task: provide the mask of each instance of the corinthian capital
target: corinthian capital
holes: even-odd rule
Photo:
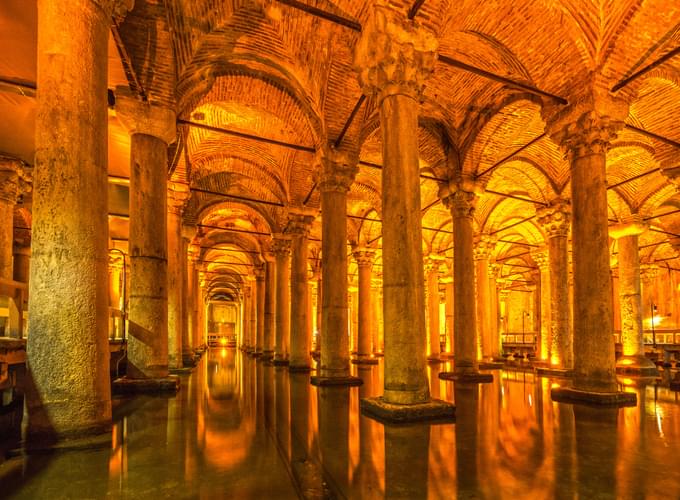
[[[539,209],[536,212],[538,224],[542,227],[549,239],[550,238],[560,236],[567,236],[569,228],[571,212],[570,206],[568,200],[556,199],[547,206]]]
[[[471,218],[474,213],[475,207],[479,197],[484,191],[483,186],[471,179],[465,178],[459,178],[446,183],[440,184],[438,195],[442,202],[452,213],[452,217],[466,217]]]
[[[308,236],[311,226],[317,215],[317,211],[312,209],[294,207],[289,210],[288,217],[288,223],[285,231],[290,234],[306,237]]]
[[[358,171],[357,160],[348,153],[339,151],[331,147],[324,151],[318,153],[317,160],[319,166],[317,173],[318,177],[317,180],[320,192],[339,192],[346,193],[350,188]]]
[[[180,216],[190,196],[190,191],[188,185],[182,183],[170,182],[168,188],[167,206],[170,213]]]
[[[424,82],[434,68],[438,46],[438,42],[434,35],[414,21],[406,19],[402,14],[391,9],[380,3],[374,7],[369,19],[363,28],[361,37],[355,48],[354,66],[359,75],[359,82],[365,95],[377,94],[380,101],[387,96],[401,94],[418,99],[424,88]]]
[[[543,110],[543,116],[546,123],[546,131],[564,152],[569,159],[582,157],[594,154],[602,154],[606,153],[619,130],[623,128],[625,119],[628,115],[628,104],[624,101],[610,95],[608,91],[599,89],[590,84],[585,84],[580,92],[570,100],[570,104],[564,107],[546,106]]]
[[[271,248],[271,252],[278,257],[286,257],[290,255],[291,249],[291,239],[289,235],[275,234],[273,237]]]
[[[361,247],[355,247],[353,250],[352,255],[357,263],[358,267],[369,267],[373,266],[374,261],[375,257],[375,252],[369,249]]]
[[[479,260],[488,259],[490,254],[495,246],[495,238],[487,234],[480,234],[475,240],[474,244],[473,255],[474,260]]]
[[[22,161],[15,158],[0,156],[0,201],[14,205],[18,200],[20,195],[31,190],[30,184],[31,178],[24,169]]]

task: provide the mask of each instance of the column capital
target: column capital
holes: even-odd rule
[[[657,265],[651,264],[641,264],[640,267],[640,278],[643,282],[648,283],[652,281],[658,276],[659,268]]]
[[[290,235],[286,235],[278,233],[272,235],[272,239],[271,252],[277,257],[285,257],[290,255],[291,249],[291,239]]]
[[[620,222],[609,227],[609,234],[613,239],[617,239],[628,236],[638,236],[646,232],[649,227],[649,225],[640,214],[634,214],[621,220]]]
[[[541,272],[546,271],[549,265],[549,256],[548,251],[545,247],[532,251],[531,254],[532,258]]]
[[[182,237],[190,241],[193,241],[198,231],[198,229],[196,225],[192,225],[184,224],[182,226]]]
[[[424,265],[426,273],[439,273],[440,266],[444,263],[445,258],[438,255],[430,255],[425,258],[425,265]]]
[[[571,213],[571,208],[568,200],[559,198],[554,200],[547,206],[541,208],[536,211],[537,221],[549,238],[560,236],[567,236],[569,228]]]
[[[169,182],[168,186],[167,207],[169,212],[176,215],[181,215],[190,197],[190,193],[189,186],[186,184],[175,182]]]
[[[256,264],[253,268],[254,276],[256,281],[259,282],[263,282],[265,279],[265,268],[264,264],[260,264],[258,265]]]
[[[196,244],[190,244],[188,248],[188,257],[192,262],[196,263],[200,257],[200,246]]]
[[[479,183],[469,178],[459,178],[461,179],[452,180],[447,183],[440,183],[438,195],[442,202],[452,213],[456,217],[472,217],[474,213],[475,207],[480,195],[484,192],[483,186]]]
[[[317,182],[320,192],[337,192],[346,193],[350,188],[358,172],[357,158],[347,152],[337,150],[332,146],[318,152],[316,160],[319,166],[316,171]]]
[[[286,233],[294,235],[307,236],[316,217],[318,212],[317,210],[309,209],[302,207],[294,207],[289,209],[288,216],[288,223],[286,229]]]
[[[16,204],[21,194],[30,192],[31,188],[31,177],[26,171],[24,167],[24,162],[18,159],[4,156],[0,156],[0,201],[12,204]]]
[[[130,135],[141,134],[153,136],[169,144],[174,142],[176,138],[176,115],[174,111],[166,107],[151,104],[134,97],[126,87],[116,87],[116,115],[121,123],[127,130]]]
[[[489,263],[488,268],[488,277],[497,280],[500,272],[501,266],[494,262],[493,263]]]
[[[352,256],[353,256],[359,268],[366,267],[372,267],[374,262],[375,256],[375,251],[362,247],[354,247],[352,252]]]
[[[594,154],[602,154],[606,153],[617,134],[624,127],[624,121],[628,115],[629,105],[622,99],[611,96],[608,91],[594,88],[592,84],[584,84],[581,92],[572,99],[569,105],[557,107],[553,105],[544,107],[542,112],[548,134],[566,154],[569,159],[582,157]]]
[[[473,253],[473,260],[479,260],[488,259],[490,254],[493,250],[496,244],[496,240],[493,236],[483,233],[485,234],[480,234],[475,237]]]
[[[437,56],[438,42],[435,35],[415,21],[409,20],[401,13],[379,3],[373,9],[367,22],[363,27],[362,34],[355,48],[354,67],[359,74],[358,79],[363,92],[369,96],[377,94],[379,102],[389,95],[405,95],[418,100],[423,91],[426,78],[432,73]]]

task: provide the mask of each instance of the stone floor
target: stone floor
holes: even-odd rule
[[[365,384],[354,388],[314,387],[309,384],[309,374],[289,374],[287,370],[263,365],[231,349],[215,349],[208,352],[192,375],[182,375],[182,391],[175,397],[143,397],[116,399],[112,434],[83,448],[27,455],[13,451],[0,466],[0,497],[19,498],[314,498],[470,498],[507,499],[680,498],[680,405],[677,394],[659,386],[636,389],[639,406],[621,409],[593,409],[554,403],[548,398],[551,385],[561,382],[518,371],[495,372],[495,383],[469,387],[441,381],[432,373],[433,395],[457,403],[457,423],[440,425],[384,426],[358,414],[359,398],[380,394],[382,365],[355,369]]]

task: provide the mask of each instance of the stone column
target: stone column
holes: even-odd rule
[[[445,298],[446,304],[445,308],[446,312],[446,318],[445,322],[446,326],[447,346],[447,350],[443,355],[444,357],[449,358],[453,357],[454,335],[454,289],[453,278],[450,276],[446,276],[441,280],[445,285]],[[451,269],[447,266],[449,270]]]
[[[190,269],[192,265],[190,262],[190,251],[191,243],[197,232],[196,226],[183,225],[181,233],[182,234],[181,265],[182,287],[182,315],[181,319],[182,323],[182,361],[184,367],[191,367],[195,366],[195,361],[193,348],[194,344],[193,331],[190,327],[192,306],[192,300],[193,286],[191,282],[193,273]]]
[[[13,280],[13,265],[12,260],[14,233],[13,225],[14,217],[14,209],[17,202],[22,191],[22,185],[27,185],[24,179],[26,175],[21,161],[13,158],[0,156],[0,279],[9,280]]]
[[[316,273],[316,307],[317,329],[317,334],[316,351],[320,357],[320,343],[322,327],[322,317],[323,313],[322,304],[322,273],[320,267]]]
[[[372,283],[372,293],[373,311],[372,315],[373,335],[373,355],[377,357],[383,356],[383,336],[381,326],[382,322],[381,317],[383,309],[382,308],[382,302],[381,298],[382,292],[382,282],[375,278]]]
[[[540,286],[538,288],[540,295],[540,320],[539,331],[540,337],[538,342],[537,351],[538,359],[542,362],[548,361],[551,357],[550,346],[551,348],[550,327],[551,308],[550,310],[551,300],[549,262],[548,252],[545,247],[537,251],[533,251],[531,255],[538,268],[539,272],[538,282]]]
[[[312,383],[318,385],[357,385],[361,383],[360,379],[350,376],[350,360],[348,330],[347,271],[347,226],[346,222],[347,202],[347,193],[357,171],[356,161],[343,154],[331,148],[320,158],[321,163],[318,186],[321,194],[322,226],[322,266],[322,320],[321,353],[317,376],[312,378]]]
[[[109,339],[122,339],[123,335],[123,317],[122,312],[123,304],[121,298],[124,302],[123,293],[123,277],[124,261],[122,255],[116,252],[109,255],[109,307],[116,311],[121,311],[120,316],[116,313],[109,315]]]
[[[16,281],[28,284],[30,271],[31,252],[30,243],[27,245],[15,245],[13,248],[14,265],[13,266],[13,279]]]
[[[240,349],[244,352],[248,352],[250,348],[251,322],[251,316],[252,306],[251,308],[252,294],[249,277],[245,277],[246,280],[243,287],[242,310],[242,330],[240,342]]]
[[[249,277],[251,284],[251,292],[250,315],[250,327],[248,349],[248,353],[252,355],[256,352],[257,332],[258,327],[257,322],[257,310],[258,306],[257,303],[257,293],[256,276],[254,275]]]
[[[116,112],[119,119],[131,134],[130,219],[129,249],[131,270],[127,379],[132,379],[168,377],[168,335],[167,220],[167,146],[176,138],[175,114],[172,110],[140,101],[117,89]]]
[[[574,289],[574,388],[554,388],[552,392],[553,399],[609,404],[629,404],[635,401],[635,394],[617,391],[613,332],[612,295],[608,241],[608,217],[606,175],[606,153],[628,113],[628,105],[594,92],[575,98],[574,105],[556,110],[544,109],[548,133],[566,152],[571,165],[571,198],[574,217],[572,226]],[[592,88],[590,84],[582,87],[586,91]]]
[[[311,370],[311,332],[309,328],[308,316],[309,312],[308,307],[309,296],[308,291],[308,235],[311,224],[315,218],[313,214],[295,210],[289,214],[290,219],[288,229],[292,237],[291,288],[291,330],[290,361],[289,370],[302,372]]]
[[[266,254],[265,275],[266,279],[265,292],[265,313],[264,345],[262,358],[268,361],[273,359],[275,347],[276,317],[276,266],[274,258],[271,254]]]
[[[281,235],[275,235],[273,243],[272,250],[276,258],[276,321],[275,352],[273,361],[274,365],[289,365],[290,314],[290,258],[291,240],[289,236]]]
[[[183,367],[183,337],[185,333],[183,329],[183,318],[184,314],[183,305],[183,262],[187,257],[183,254],[182,235],[182,214],[190,193],[188,185],[171,181],[168,186],[167,205],[167,238],[168,258],[167,262],[168,318],[168,365],[170,369],[179,369]]]
[[[189,283],[188,292],[189,324],[189,330],[192,341],[192,351],[201,345],[199,330],[199,310],[200,296],[198,262],[200,258],[200,247],[196,244],[190,244],[188,252],[188,273]]]
[[[619,295],[621,315],[621,342],[623,350],[623,355],[618,361],[616,365],[617,372],[643,376],[656,376],[658,371],[654,363],[645,356],[644,340],[642,320],[643,314],[641,296],[639,246],[639,235],[645,232],[648,226],[639,215],[635,215],[610,228],[609,233],[618,243]]]
[[[489,382],[493,380],[493,375],[479,374],[477,354],[477,334],[475,306],[473,225],[474,206],[477,200],[480,187],[467,178],[441,186],[439,196],[452,213],[454,246],[453,274],[454,292],[454,372],[440,372],[439,378],[450,380],[461,380],[473,382]]]
[[[564,200],[557,199],[548,206],[537,211],[537,221],[545,233],[548,247],[548,254],[550,301],[549,359],[551,367],[570,370],[573,365],[571,324],[570,317],[568,243],[567,238],[569,229],[570,215],[569,203]]]
[[[495,243],[491,237],[487,234],[481,234],[476,239],[473,252],[473,259],[475,263],[476,299],[476,303],[478,334],[478,341],[481,345],[481,359],[489,361],[493,361],[493,340],[491,336],[490,293],[488,277],[489,257]]]
[[[425,80],[433,70],[438,44],[433,34],[385,5],[375,5],[355,49],[355,61],[363,93],[375,97],[379,109],[383,151],[382,188],[382,244],[385,338],[384,395],[380,398],[362,400],[362,408],[367,412],[388,419],[400,418],[420,420],[435,416],[444,417],[454,415],[454,406],[430,399],[426,354],[427,348],[421,218],[418,142],[418,113]]]
[[[496,280],[501,267],[495,263],[491,263],[488,268],[488,273],[490,300],[490,320],[491,354],[493,360],[501,360],[501,346],[498,326],[499,316],[498,293]]]
[[[373,306],[371,292],[371,275],[375,256],[375,252],[365,248],[358,247],[353,250],[353,255],[358,267],[358,336],[357,357],[352,362],[358,364],[377,364],[379,361],[372,356],[372,334],[374,327],[372,320],[373,318]]]
[[[122,7],[118,2],[97,2],[90,0],[63,2],[38,0],[37,78],[36,149],[34,172],[36,189],[33,196],[32,256],[29,311],[30,321],[27,345],[29,386],[26,390],[27,422],[27,442],[40,435],[83,435],[88,432],[110,429],[111,409],[107,331],[107,60],[108,36],[113,10]]]
[[[254,356],[259,357],[263,354],[264,350],[265,313],[265,287],[266,271],[264,265],[256,268],[256,290],[257,306],[256,310],[257,320],[256,322],[257,326],[255,349]]]
[[[650,316],[650,325],[647,329],[651,329],[651,320],[656,314],[656,287],[655,287],[657,278],[659,273],[659,267],[654,264],[642,264],[640,267],[641,291],[641,304],[643,317]],[[654,342],[653,335],[651,341]]]
[[[425,267],[427,282],[428,314],[429,331],[428,348],[428,362],[440,362],[440,351],[439,328],[440,324],[439,317],[439,268],[440,260],[430,257],[427,261]]]

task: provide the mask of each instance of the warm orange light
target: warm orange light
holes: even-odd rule
[[[223,337],[223,338],[220,339],[220,343],[223,347],[224,346],[227,344],[227,339]]]
[[[558,383],[552,383],[551,386],[551,388],[559,388],[560,386],[560,384]]]
[[[623,385],[627,386],[631,386],[635,383],[634,382],[631,378],[623,378],[621,381]]]

